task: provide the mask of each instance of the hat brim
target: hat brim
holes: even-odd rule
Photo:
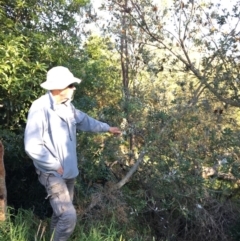
[[[49,90],[60,90],[64,89],[71,84],[76,83],[80,84],[82,80],[78,78],[74,77],[70,79],[69,79],[62,83],[53,83],[46,81],[39,85],[44,89]]]

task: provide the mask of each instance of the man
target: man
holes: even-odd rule
[[[115,127],[111,127],[107,124],[94,119],[90,117],[86,114],[75,108],[71,102],[75,90],[74,83],[81,83],[80,79],[74,77],[72,73],[66,68],[61,66],[57,66],[48,71],[46,81],[41,84],[41,87],[49,91],[33,102],[28,114],[24,140],[25,148],[26,153],[33,161],[40,182],[46,189],[49,200],[53,209],[53,214],[51,222],[51,230],[54,231],[54,241],[63,241],[67,240],[74,230],[76,222],[76,212],[72,203],[73,197],[75,179],[79,172],[77,163],[76,142],[76,130],[96,132],[109,132],[115,134],[121,134],[120,128]]]

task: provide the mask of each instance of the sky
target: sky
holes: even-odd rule
[[[91,0],[91,2],[96,11],[98,15],[102,20],[104,23],[104,20],[109,20],[110,16],[109,16],[107,11],[103,12],[104,11],[99,11],[98,9],[105,0]],[[231,9],[234,3],[240,2],[239,0],[208,0],[215,4],[219,4],[228,10],[232,10]],[[87,27],[87,31],[88,29],[90,30],[94,33],[98,34],[99,33],[98,29],[93,25],[95,24],[89,24]],[[170,4],[171,2],[171,0],[153,0],[153,2],[156,2],[157,6],[159,3],[166,4]],[[188,2],[188,0],[181,0],[184,2]]]

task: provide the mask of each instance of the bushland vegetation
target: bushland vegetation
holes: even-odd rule
[[[62,1],[16,0],[10,2],[2,0],[0,4],[1,29],[0,36],[0,138],[5,148],[4,160],[6,176],[8,211],[7,220],[0,225],[0,240],[50,240],[48,226],[51,210],[42,187],[38,182],[31,160],[25,155],[23,147],[23,134],[28,110],[33,100],[45,92],[38,85],[45,80],[46,71],[56,65],[63,65],[70,68],[74,74],[83,80],[75,94],[74,101],[75,106],[95,117],[112,125],[121,126],[122,136],[103,134],[78,133],[78,150],[80,174],[76,181],[74,204],[78,213],[78,224],[71,240],[119,240],[204,241],[234,241],[240,238],[240,205],[239,201],[240,187],[240,133],[239,129],[240,41],[240,2],[236,1],[231,4],[215,3],[206,1],[176,0],[159,3],[147,0],[103,0],[99,10],[85,0]]]

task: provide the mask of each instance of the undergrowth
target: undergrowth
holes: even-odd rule
[[[9,207],[7,218],[5,222],[0,223],[0,240],[3,241],[51,241],[52,239],[49,230],[49,225],[50,221],[48,218],[45,220],[41,220],[30,210],[19,209],[16,214],[13,214],[13,210]],[[131,231],[127,225],[119,227],[114,218],[112,218],[111,222],[107,221],[106,223],[102,222],[94,222],[90,223],[79,219],[75,228],[74,232],[68,241],[146,241],[146,237],[142,237],[137,235],[135,237],[131,238],[128,237]],[[147,240],[153,241],[156,239],[152,238]]]

